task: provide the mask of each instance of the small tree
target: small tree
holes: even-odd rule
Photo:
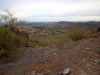
[[[4,12],[7,14],[0,15],[1,19],[0,17],[0,22],[2,22],[3,21],[6,25],[10,26],[8,25],[20,25],[26,22],[24,21],[17,21],[17,18],[13,16],[15,15],[13,14],[8,10],[4,10]]]

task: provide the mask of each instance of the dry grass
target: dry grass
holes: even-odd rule
[[[35,36],[30,38],[30,39],[32,42],[30,45],[34,47],[35,46],[58,46],[68,41],[67,39],[66,41],[66,34],[65,33],[61,33],[61,34],[50,35],[44,36]]]

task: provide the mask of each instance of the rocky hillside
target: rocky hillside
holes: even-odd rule
[[[92,35],[92,37],[87,39],[80,40],[72,43],[68,45],[64,45],[58,48],[59,47],[45,47],[27,48],[27,50],[28,51],[24,52],[23,57],[19,60],[17,62],[4,64],[0,65],[0,74],[3,75],[100,75],[100,32],[99,32],[96,34]],[[93,37],[93,36],[97,36],[98,37]]]

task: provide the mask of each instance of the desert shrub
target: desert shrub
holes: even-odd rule
[[[24,43],[24,39],[21,37],[20,37],[14,33],[8,28],[2,27],[0,27],[0,48],[4,48],[7,49],[5,48],[10,49],[7,47],[11,47],[16,46],[18,47],[23,45]]]
[[[14,33],[8,28],[6,28],[2,26],[1,28],[0,26],[0,55],[5,54],[5,52],[11,51],[14,47],[20,47],[24,45],[25,41],[25,39],[21,37],[20,37]]]
[[[80,40],[88,37],[89,36],[89,32],[86,30],[82,28],[78,29],[80,28],[72,28],[69,32],[67,36],[68,36],[68,38],[73,40],[74,41]]]

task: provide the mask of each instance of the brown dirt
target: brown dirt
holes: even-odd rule
[[[59,72],[62,72],[65,68],[69,68],[71,69],[71,73],[70,71],[69,75],[100,75],[100,37],[95,37],[97,38],[90,38],[78,41],[75,42],[69,45],[63,45],[62,47],[58,48],[28,48],[28,50],[24,53],[23,57],[19,60],[17,62],[4,64],[0,65],[0,75],[35,75],[31,73],[34,71],[37,73],[41,73],[40,74],[41,75],[59,75]],[[37,74],[35,74],[37,75],[39,74]]]

